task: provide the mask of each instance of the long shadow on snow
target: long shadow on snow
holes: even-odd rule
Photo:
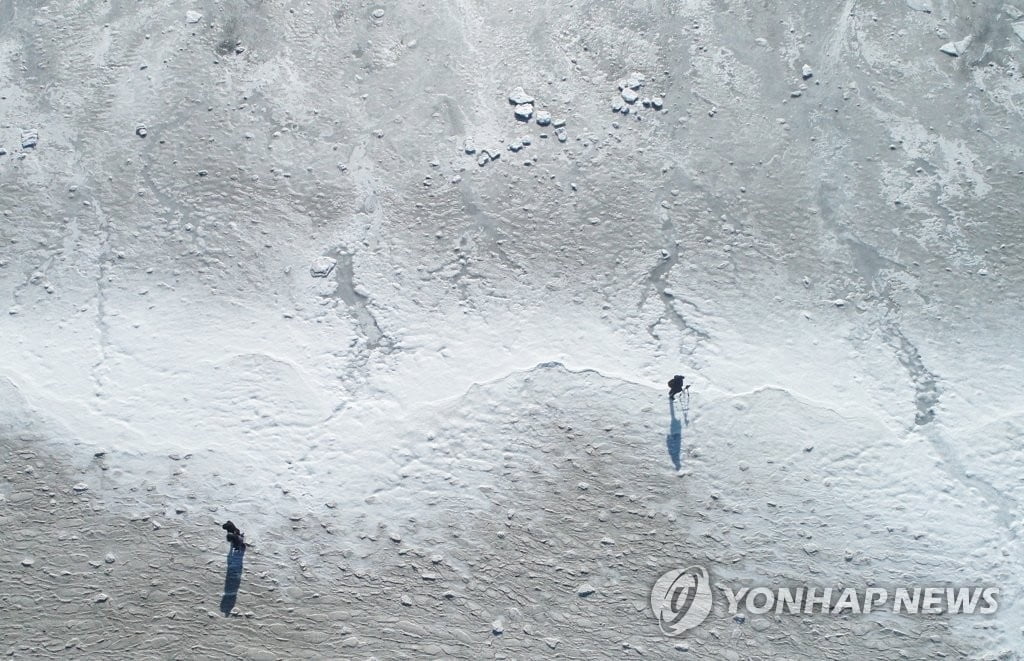
[[[233,549],[229,550],[227,557],[227,566],[223,594],[220,604],[220,610],[225,616],[229,616],[235,606],[243,572],[243,565],[245,550],[244,546],[237,550]]]
[[[669,431],[666,438],[666,442],[669,455],[676,470],[681,468],[682,431],[683,425],[683,421],[676,417],[675,406],[675,401],[670,399],[670,411],[671,419]],[[686,417],[686,407],[683,411]]]

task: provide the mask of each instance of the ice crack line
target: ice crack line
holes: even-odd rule
[[[343,301],[354,316],[366,340],[368,348],[372,350],[388,343],[389,339],[381,328],[376,318],[368,307],[368,297],[356,291],[354,283],[353,258],[351,253],[335,251],[329,254],[337,261],[334,271],[336,281],[338,286],[335,295]]]
[[[930,426],[935,416],[935,408],[938,404],[941,394],[936,374],[927,369],[917,348],[906,336],[894,321],[886,329],[888,338],[896,344],[895,348],[898,359],[908,372],[916,392],[915,400],[918,411],[915,415],[915,426],[922,430],[926,438],[943,460],[943,464],[949,475],[966,486],[975,488],[985,500],[997,508],[996,518],[999,525],[1012,534],[1012,512],[1016,507],[1016,501],[981,478],[970,474],[950,443],[944,439],[939,431]]]
[[[938,379],[936,375],[927,369],[916,346],[909,340],[895,322],[890,322],[885,330],[890,341],[896,343],[895,347],[897,358],[907,371],[915,389],[915,402],[917,409],[915,416],[915,424],[921,427],[932,422],[941,393],[937,385]]]
[[[931,430],[924,435],[942,458],[944,467],[950,475],[966,486],[975,488],[981,495],[983,499],[996,507],[996,520],[999,526],[1013,536],[1013,517],[1010,513],[1017,508],[1017,501],[983,479],[969,473],[948,441],[943,438],[937,431]]]
[[[665,283],[665,278],[678,261],[679,255],[678,244],[672,239],[673,233],[673,226],[670,216],[664,214],[662,229],[667,239],[668,247],[664,250],[662,259],[650,272],[647,279],[649,287],[654,289],[662,303],[665,311],[658,321],[648,325],[647,330],[648,334],[657,339],[654,329],[661,320],[667,318],[679,329],[684,336],[694,336],[698,339],[688,349],[687,353],[692,355],[696,350],[700,342],[710,340],[709,333],[687,322],[685,318],[676,310],[674,302],[677,298],[674,292],[668,292]],[[640,308],[646,303],[648,289],[646,289],[640,300]],[[696,305],[682,299],[677,299],[690,305],[699,311]]]

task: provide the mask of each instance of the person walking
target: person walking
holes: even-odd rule
[[[683,392],[684,390],[684,381],[685,377],[681,375],[675,375],[672,379],[668,381],[669,393],[669,400],[673,402],[676,395]],[[689,388],[686,385],[685,388]]]
[[[246,547],[243,534],[232,521],[229,520],[221,526],[227,533],[226,539],[230,542],[232,551],[244,551]]]

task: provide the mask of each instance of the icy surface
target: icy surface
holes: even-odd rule
[[[1021,433],[1024,428],[1022,76],[1019,4],[930,2],[634,3],[197,3],[12,3],[0,3],[0,393],[0,651],[15,658],[278,657],[370,658],[931,658],[1010,657],[1023,646]],[[648,606],[650,586],[669,568],[706,565],[717,580],[749,585],[998,585],[1001,599],[995,616],[731,617],[721,607],[682,640],[663,636]],[[693,386],[690,407],[673,427],[664,382],[678,372]],[[551,128],[517,122],[515,105],[535,98]],[[231,556],[219,524],[233,519],[252,546]]]

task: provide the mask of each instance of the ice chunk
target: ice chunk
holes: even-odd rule
[[[532,104],[527,103],[516,105],[514,112],[516,118],[522,121],[527,121],[533,116],[534,108]]]
[[[964,53],[970,45],[973,39],[973,38],[970,34],[959,41],[955,42],[948,42],[939,48],[942,52],[952,56],[958,56]]]
[[[1016,22],[1011,25],[1013,31],[1020,39],[1024,40],[1024,21]]]
[[[528,104],[533,104],[535,99],[524,91],[523,87],[518,86],[510,92],[508,97],[511,104],[518,106]]]
[[[322,256],[315,259],[310,266],[310,274],[312,277],[325,278],[329,275],[336,265],[336,260],[327,256]]]
[[[645,81],[644,75],[637,73],[633,73],[627,78],[619,82],[619,89],[622,90],[629,89],[638,91]]]

